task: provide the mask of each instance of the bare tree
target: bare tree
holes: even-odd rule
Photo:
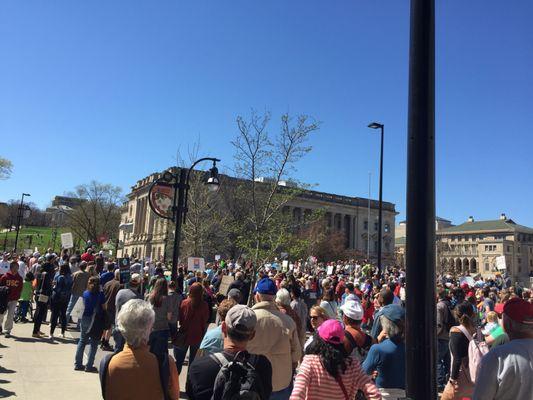
[[[67,225],[77,237],[83,240],[90,240],[97,243],[99,237],[103,236],[110,237],[116,237],[118,234],[118,227],[120,223],[122,198],[121,193],[121,188],[108,184],[103,184],[92,180],[89,184],[77,186],[74,192],[68,193],[68,197],[73,197],[79,199],[79,205],[68,211],[62,211],[66,214],[67,220]]]
[[[269,237],[279,238],[287,232],[286,219],[278,218],[284,206],[301,191],[291,178],[295,170],[295,164],[312,149],[307,143],[310,134],[319,129],[319,124],[306,115],[300,115],[293,119],[287,114],[281,115],[279,132],[273,135],[269,133],[268,128],[272,116],[268,111],[262,116],[253,111],[247,120],[240,115],[237,119],[238,135],[232,143],[235,150],[235,175],[243,180],[235,194],[244,211],[243,220],[235,222],[240,230],[238,234],[239,242],[244,251],[249,254],[256,269],[262,261],[261,256],[263,250],[268,250],[267,242]]]
[[[2,157],[0,157],[0,180],[4,180],[9,178],[11,174],[13,165],[11,161]]]

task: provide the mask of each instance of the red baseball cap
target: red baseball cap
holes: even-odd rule
[[[520,298],[516,297],[512,298],[505,303],[503,309],[503,313],[513,320],[517,322],[529,324],[533,324],[533,304],[526,301]]]

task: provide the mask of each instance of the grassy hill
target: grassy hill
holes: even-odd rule
[[[37,248],[41,253],[45,252],[48,247],[53,247],[56,252],[60,252],[61,243],[60,234],[66,231],[62,228],[38,227],[24,227],[20,229],[18,243],[17,247],[19,251],[26,249],[32,249],[33,252]],[[0,234],[0,249],[4,250],[4,246],[8,251],[13,249],[16,235],[16,231],[12,231],[7,233],[4,232]],[[55,247],[54,244],[54,230],[56,230]]]

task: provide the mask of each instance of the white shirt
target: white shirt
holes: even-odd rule
[[[18,261],[19,266],[18,273],[24,280],[26,274],[27,268],[26,263],[22,261]]]
[[[476,385],[474,394],[471,400],[531,400],[533,395],[533,339],[516,339],[504,344],[493,348],[482,358],[480,370],[476,380]]]

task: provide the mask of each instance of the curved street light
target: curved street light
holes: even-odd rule
[[[175,282],[177,275],[177,268],[179,257],[179,248],[181,232],[181,227],[185,222],[186,215],[187,211],[189,184],[191,173],[196,165],[204,161],[212,161],[213,165],[209,170],[209,176],[204,183],[210,192],[217,192],[220,186],[220,181],[218,171],[216,164],[221,159],[205,157],[195,161],[188,169],[184,168],[180,168],[178,172],[168,170],[151,185],[148,196],[149,204],[154,213],[162,218],[170,220],[175,223],[174,242],[171,279]]]

